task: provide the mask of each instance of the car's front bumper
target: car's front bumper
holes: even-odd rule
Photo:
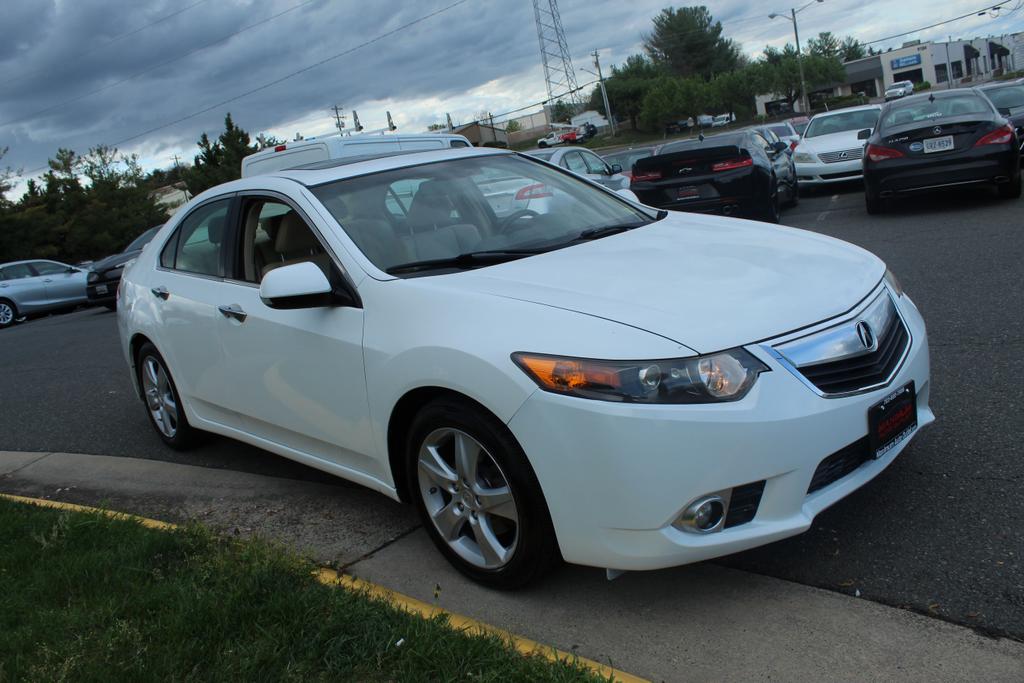
[[[117,279],[91,282],[87,284],[86,291],[89,304],[96,305],[101,305],[110,303],[116,301],[117,289],[119,285],[119,278]]]
[[[573,398],[537,390],[508,424],[527,454],[543,488],[564,559],[573,563],[624,570],[647,570],[695,562],[747,549],[807,531],[815,516],[883,471],[913,438],[909,437],[878,460],[868,459],[851,473],[810,494],[808,488],[820,461],[866,436],[868,409],[897,388],[913,380],[917,391],[918,430],[935,419],[929,404],[929,357],[924,321],[906,296],[898,304],[913,339],[905,360],[888,386],[868,393],[840,398],[823,398],[807,387],[760,346],[747,347],[772,369],[762,374],[750,394],[739,402],[707,405],[634,405]],[[688,504],[703,495],[764,480],[766,484],[753,520],[715,533],[695,534],[671,526]]]
[[[813,186],[854,181],[861,179],[862,175],[862,164],[860,159],[841,161],[833,163],[813,162],[809,163],[796,161],[795,166],[799,184],[806,186]]]

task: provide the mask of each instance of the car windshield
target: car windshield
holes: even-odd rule
[[[653,221],[656,217],[568,173],[518,155],[500,154],[449,160],[340,180],[317,186],[312,191],[371,262],[382,270],[427,261],[438,261],[478,252],[541,251],[568,245],[585,233],[592,236],[603,229],[636,227]]]
[[[783,137],[790,136],[793,134],[789,127],[785,125],[776,125],[770,126],[767,129],[774,133],[781,138]]]
[[[879,114],[879,109],[868,109],[821,115],[820,114],[812,118],[803,134],[805,138],[810,138],[848,131],[857,131],[868,128],[874,128],[877,122]]]
[[[796,122],[790,123],[793,127],[797,134],[802,135],[807,128],[808,122],[806,121],[802,121],[800,122]]]
[[[1024,107],[1024,86],[1020,85],[1009,85],[1006,86],[990,88],[983,91],[997,108],[1008,109],[1013,109]]]
[[[133,240],[123,251],[125,253],[142,249],[152,239],[162,226],[157,226],[146,231]]]
[[[550,160],[555,153],[554,151],[538,150],[531,150],[524,153],[537,158],[545,160]]]
[[[923,97],[890,105],[880,124],[881,129],[921,122],[929,122],[951,117],[974,114],[991,114],[991,108],[982,97],[972,94],[957,94],[949,97]]]

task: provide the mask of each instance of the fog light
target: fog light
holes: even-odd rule
[[[718,495],[704,496],[690,504],[675,523],[676,527],[686,531],[701,533],[708,533],[720,530],[724,522],[726,507],[725,501]]]

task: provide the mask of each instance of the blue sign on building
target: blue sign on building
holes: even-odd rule
[[[891,69],[895,70],[911,66],[921,64],[921,58],[920,54],[913,54],[893,59],[891,61]]]

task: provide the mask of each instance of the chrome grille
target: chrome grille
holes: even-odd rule
[[[840,396],[881,387],[888,383],[897,372],[909,350],[911,337],[889,294],[884,291],[860,313],[842,323],[802,338],[773,347],[799,376],[825,396]]]
[[[834,163],[847,161],[860,160],[863,156],[863,146],[851,149],[843,150],[832,152],[828,152],[817,154],[822,163]]]

